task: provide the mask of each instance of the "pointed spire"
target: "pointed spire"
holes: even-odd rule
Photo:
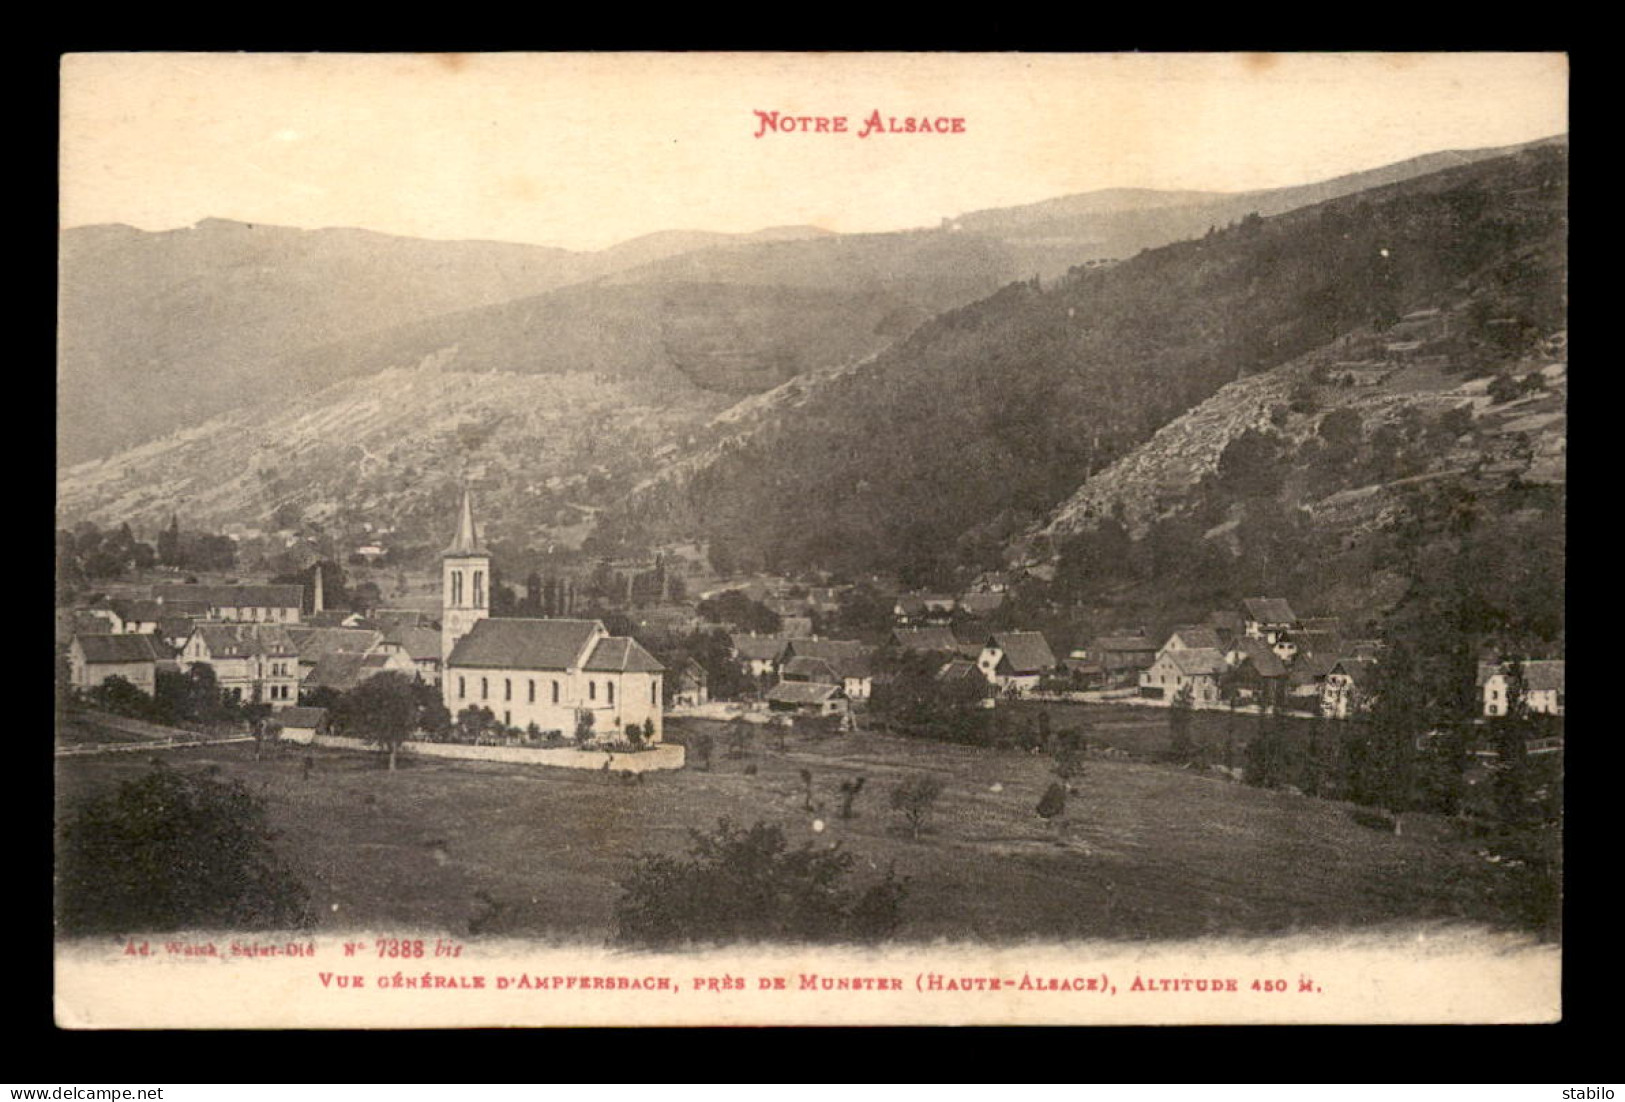
[[[445,550],[444,555],[483,555],[487,553],[480,544],[477,527],[474,520],[471,491],[465,487],[463,494],[458,525],[453,543]]]

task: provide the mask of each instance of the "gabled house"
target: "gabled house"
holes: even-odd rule
[[[733,657],[753,677],[775,676],[784,655],[789,640],[779,636],[762,636],[751,634],[735,634],[730,637]]]
[[[1564,680],[1565,660],[1533,660],[1522,663],[1525,691],[1524,700],[1529,714],[1563,716],[1565,707]],[[1477,682],[1481,698],[1483,715],[1490,717],[1507,715],[1510,664],[1481,663],[1478,668]]]
[[[1200,649],[1225,650],[1225,643],[1216,629],[1206,625],[1180,625],[1173,630],[1158,651],[1173,649],[1177,650]]]
[[[373,649],[376,653],[404,655],[411,663],[413,674],[429,684],[436,685],[440,683],[442,659],[440,633],[433,629],[411,626],[397,626],[382,636]]]
[[[1043,635],[1037,632],[1004,632],[991,634],[984,644],[977,663],[989,682],[1005,693],[1025,693],[1036,690],[1042,678],[1056,672],[1058,662]]]
[[[816,639],[792,639],[787,641],[781,675],[800,659],[811,659],[824,663],[829,670],[827,676],[835,678],[848,699],[857,700],[868,699],[872,692],[873,673],[871,659],[872,649],[861,642],[840,640],[821,640]],[[811,665],[803,665],[801,670],[816,670]]]
[[[154,694],[159,659],[168,657],[158,653],[151,636],[119,633],[91,634],[75,634],[70,642],[68,653],[71,685],[80,690],[92,689],[117,675],[150,696]]]
[[[301,706],[296,706],[284,709],[278,713],[276,722],[280,725],[279,739],[298,744],[311,744],[317,735],[328,733],[328,714],[326,708]]]
[[[707,703],[709,699],[709,676],[704,666],[694,659],[690,658],[677,670],[670,703],[677,705],[695,706]]]
[[[1104,671],[1107,686],[1136,683],[1140,672],[1150,667],[1157,658],[1159,646],[1142,632],[1135,634],[1103,635],[1091,640],[1081,655],[1073,655],[1098,663]]]
[[[1236,640],[1224,656],[1230,666],[1229,681],[1240,701],[1284,703],[1288,694],[1288,668],[1272,647],[1262,639],[1244,636]]]
[[[1243,635],[1264,639],[1272,646],[1276,645],[1282,637],[1298,627],[1298,619],[1288,602],[1279,598],[1258,597],[1245,599],[1242,603]]]
[[[846,715],[849,711],[849,704],[840,685],[811,682],[782,681],[769,689],[766,698],[770,711],[817,716]]]
[[[907,651],[954,653],[959,649],[960,642],[950,627],[943,626],[925,626],[893,629],[891,638],[898,648]]]
[[[212,666],[221,689],[239,702],[269,703],[275,710],[292,706],[297,702],[300,683],[299,653],[286,628],[278,624],[233,622],[202,622],[197,625],[182,649],[179,658],[183,668],[201,662]]]
[[[1376,663],[1358,658],[1344,657],[1333,663],[1323,680],[1321,696],[1321,714],[1331,718],[1349,718],[1369,709],[1372,702]]]
[[[1140,696],[1171,701],[1184,689],[1190,688],[1192,700],[1197,703],[1211,703],[1220,700],[1220,680],[1230,668],[1223,654],[1214,648],[1164,649],[1139,676]]]

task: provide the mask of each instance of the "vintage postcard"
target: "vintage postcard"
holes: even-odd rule
[[[1538,1023],[1562,1017],[1568,59],[1558,54],[371,54],[83,53],[62,57],[56,552],[56,1018],[68,1029],[892,1024]]]

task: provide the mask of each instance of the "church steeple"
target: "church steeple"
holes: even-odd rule
[[[474,518],[471,492],[465,486],[454,541],[442,554],[442,664],[444,668],[457,642],[470,632],[478,621],[489,616],[489,584],[491,576],[490,553],[482,547]]]
[[[442,554],[446,556],[483,555],[488,554],[480,544],[477,527],[474,519],[471,490],[464,488],[456,533],[452,543]]]

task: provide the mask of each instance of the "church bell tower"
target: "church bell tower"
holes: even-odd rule
[[[442,669],[444,675],[450,655],[457,642],[471,631],[475,623],[489,616],[490,555],[481,545],[474,519],[471,492],[464,488],[454,542],[442,553],[442,615],[441,619]]]

